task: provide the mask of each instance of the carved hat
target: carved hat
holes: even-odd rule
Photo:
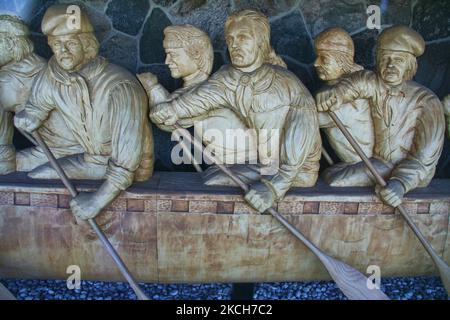
[[[378,50],[386,50],[406,52],[410,53],[417,57],[421,56],[424,52],[425,48],[425,42],[423,38],[420,34],[408,27],[404,26],[394,26],[386,29],[380,34],[378,38],[377,45]]]
[[[341,28],[336,27],[327,29],[322,32],[315,38],[314,42],[316,50],[331,51],[339,51],[354,57],[354,45],[353,41],[348,32]]]
[[[76,6],[64,5],[55,5],[48,8],[43,18],[41,25],[42,32],[46,35],[55,36],[84,33],[89,33],[95,31],[85,12]]]
[[[28,36],[29,34],[29,29],[21,19],[15,16],[7,15],[0,15],[0,33],[4,33],[11,34],[17,36]]]

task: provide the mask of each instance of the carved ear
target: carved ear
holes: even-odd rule
[[[15,43],[14,39],[10,36],[8,34],[5,38],[5,42],[6,48],[8,51],[12,51],[14,47]]]

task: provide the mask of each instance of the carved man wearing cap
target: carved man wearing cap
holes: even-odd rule
[[[384,202],[395,207],[399,205],[404,194],[414,188],[427,186],[433,177],[438,160],[442,151],[445,129],[445,123],[442,105],[438,98],[428,89],[411,80],[417,71],[417,57],[423,54],[425,47],[425,43],[422,37],[410,28],[403,26],[396,26],[384,30],[379,36],[377,44],[377,73],[365,71],[358,72],[343,80],[333,88],[317,95],[317,106],[319,110],[324,111],[338,109],[340,105],[361,98],[369,99],[375,130],[375,145],[372,162],[383,176],[389,179],[386,187],[382,188],[377,186],[376,190]],[[363,163],[354,164],[354,171],[348,177],[344,177],[342,185],[374,185],[373,178]]]
[[[348,33],[344,30],[340,28],[329,28],[318,35],[315,40],[315,48],[317,57],[314,65],[319,78],[327,83],[323,89],[336,84],[343,79],[355,72],[364,68],[354,62],[354,46],[353,41]],[[364,99],[359,99],[340,106],[336,113],[364,151],[367,156],[371,157],[374,144],[374,130],[368,101]],[[335,165],[325,171],[324,176],[325,181],[334,186],[339,186],[341,176],[345,176],[348,165],[354,163],[361,161],[361,159],[326,112],[319,112],[319,124],[324,130],[331,146],[338,156],[343,162]]]
[[[232,64],[223,67],[206,81],[188,92],[167,103],[162,103],[152,110],[151,117],[154,122],[170,125],[181,119],[197,117],[208,113],[213,110],[230,109],[246,127],[255,130],[258,138],[257,143],[258,157],[260,168],[269,167],[276,169],[266,176],[261,168],[261,175],[257,176],[245,198],[248,203],[262,213],[283,197],[292,185],[303,186],[312,186],[316,182],[320,157],[321,143],[316,109],[311,95],[298,78],[286,69],[283,61],[275,53],[270,44],[270,28],[267,18],[260,13],[250,10],[245,10],[230,16],[225,24],[225,33]],[[239,172],[243,177],[249,170]],[[225,181],[226,177],[220,178],[218,174],[216,178]],[[272,135],[279,137],[274,139]],[[272,140],[276,141],[274,146]]]
[[[22,110],[30,94],[33,81],[46,64],[45,60],[34,53],[33,44],[29,38],[29,31],[24,22],[17,17],[6,15],[0,15],[0,122],[0,174],[6,174],[16,170],[21,171],[29,171],[37,166],[47,162],[44,154],[40,148],[35,147],[22,150],[16,153],[12,140],[14,131],[13,114]],[[57,157],[73,154],[81,151],[71,133],[66,130],[54,130],[58,128],[64,128],[65,124],[58,112],[53,112],[48,119],[39,130],[42,137],[47,143]]]
[[[95,194],[82,193],[71,201],[71,208],[76,215],[85,219],[94,217],[135,180],[147,180],[153,171],[153,140],[146,116],[148,108],[146,94],[136,78],[127,71],[108,62],[98,55],[99,45],[94,35],[92,26],[84,12],[81,12],[79,27],[71,24],[73,17],[67,13],[67,5],[57,5],[49,8],[45,14],[42,23],[42,32],[48,36],[48,42],[54,54],[45,70],[37,77],[32,93],[24,111],[16,115],[15,122],[16,126],[30,132],[39,128],[53,110],[59,110],[67,126],[83,149],[85,153],[61,159],[59,163],[70,178],[79,179],[107,179]],[[34,178],[56,179],[58,176],[48,163],[34,170],[31,175]]]

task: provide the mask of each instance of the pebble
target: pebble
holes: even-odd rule
[[[82,281],[80,289],[68,290],[65,280],[36,280],[16,279],[4,280],[0,281],[4,285],[20,300],[123,300],[136,299],[135,295],[127,283],[115,283],[91,281]],[[269,300],[273,299],[292,300],[342,300],[346,299],[334,282],[318,281],[305,282],[256,283],[253,299],[258,300]],[[384,278],[381,282],[381,288],[392,300],[442,300],[449,299],[439,277],[411,277],[409,278]],[[229,300],[232,292],[232,284],[149,284],[141,284],[147,295],[153,299],[160,300],[178,299],[183,300]]]

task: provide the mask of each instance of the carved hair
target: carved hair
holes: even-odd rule
[[[212,45],[209,36],[201,30],[191,25],[180,25],[176,26],[169,26],[164,29],[164,34],[166,38],[171,37],[175,38],[180,45],[185,50],[189,57],[195,61],[199,69],[208,76],[211,74],[214,58],[213,46]]]
[[[244,10],[233,14],[228,17],[225,23],[225,34],[227,33],[232,22],[238,22],[243,20],[247,20],[254,30],[254,34],[257,38],[259,49],[260,47],[260,52],[263,56],[265,63],[276,65],[286,68],[286,65],[282,58],[276,54],[274,50],[270,44],[270,27],[269,22],[266,16],[259,12],[254,10]]]
[[[85,58],[88,62],[89,61],[95,58],[98,54],[100,46],[98,41],[94,34],[95,33],[79,33],[78,36],[83,46],[83,49],[85,53]]]
[[[19,17],[6,14],[4,15],[0,15],[0,21],[2,24],[2,30],[0,30],[0,34],[8,41],[12,44],[11,56],[14,61],[18,62],[22,60],[28,56],[34,51],[34,47],[32,41],[28,38],[29,31],[26,25]]]
[[[14,61],[18,62],[29,56],[29,55],[33,53],[34,49],[33,43],[32,42],[27,36],[23,36],[7,35],[7,37],[11,39],[14,44],[13,48],[12,49],[12,56],[14,60]]]
[[[407,63],[408,67],[403,76],[403,81],[408,81],[413,79],[417,71],[418,66],[417,62],[417,58],[412,54],[408,52],[404,52],[404,55],[407,60]],[[377,53],[377,66],[378,68],[380,56],[381,58],[380,50],[378,50]]]
[[[344,74],[350,74],[357,71],[363,70],[363,67],[355,63],[352,56],[349,54],[342,52],[337,51],[333,51],[332,55],[333,57],[337,62],[341,68]]]

